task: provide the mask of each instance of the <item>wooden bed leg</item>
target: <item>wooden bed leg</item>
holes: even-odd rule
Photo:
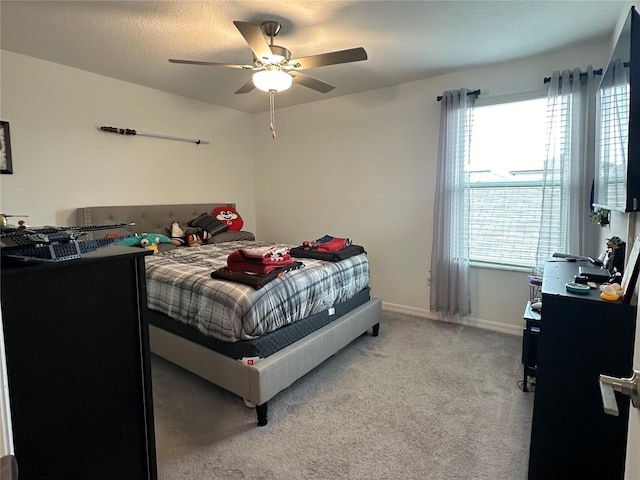
[[[376,323],[372,328],[372,336],[377,337],[379,333],[380,324],[378,323]]]
[[[256,409],[258,421],[258,426],[266,426],[268,422],[267,410],[268,408],[268,402],[256,406]]]

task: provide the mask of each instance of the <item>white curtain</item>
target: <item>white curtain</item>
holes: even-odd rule
[[[432,312],[440,312],[449,316],[457,315],[463,316],[470,314],[469,275],[469,244],[468,239],[469,217],[469,207],[468,174],[464,169],[469,162],[471,128],[475,95],[469,95],[467,89],[444,92],[441,99],[441,115],[438,159],[434,208],[433,237],[431,266],[430,308]]]
[[[549,85],[547,108],[547,137],[546,156],[543,177],[542,209],[537,254],[536,271],[541,274],[545,261],[555,252],[569,253],[574,255],[597,256],[598,227],[589,220],[591,209],[591,190],[594,179],[595,151],[595,100],[598,81],[594,76],[593,69],[590,65],[584,74],[578,69],[553,72]]]

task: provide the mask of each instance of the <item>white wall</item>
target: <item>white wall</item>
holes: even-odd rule
[[[0,212],[8,214],[29,214],[28,223],[35,225],[75,225],[74,209],[83,206],[106,205],[236,202],[247,229],[255,229],[254,170],[250,115],[2,50],[1,55],[1,89],[0,118],[9,121],[14,175],[0,175]],[[98,127],[103,125],[210,141],[209,146],[141,136],[123,136],[99,131]]]
[[[277,140],[272,140],[268,133],[266,114],[255,117],[256,173],[256,205],[257,225],[263,239],[295,243],[327,234],[350,237],[353,241],[366,247],[371,262],[373,294],[382,299],[386,308],[430,317],[428,288],[440,106],[435,97],[445,90],[464,87],[481,90],[484,98],[538,90],[544,86],[543,79],[553,71],[567,68],[605,65],[609,52],[609,42],[600,43],[509,63],[474,69],[383,89],[276,110]],[[521,333],[523,312],[529,293],[526,273],[474,268],[471,275],[472,313],[464,322],[512,333]]]

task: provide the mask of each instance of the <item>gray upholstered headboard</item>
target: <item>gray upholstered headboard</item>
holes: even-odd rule
[[[192,204],[158,205],[110,206],[89,207],[77,208],[76,213],[77,225],[84,226],[106,225],[124,223],[135,223],[135,225],[126,227],[122,229],[111,229],[94,231],[89,233],[88,239],[95,238],[102,238],[113,231],[124,235],[136,233],[165,233],[175,219],[182,225],[204,213],[210,214],[215,207],[222,206],[236,207],[234,203],[215,203],[211,204]]]

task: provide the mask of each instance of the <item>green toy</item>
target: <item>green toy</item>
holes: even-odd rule
[[[151,250],[155,253],[159,252],[158,251],[158,244],[163,243],[167,243],[172,244],[171,239],[165,235],[157,233],[151,234],[145,234],[137,235],[137,236],[126,238],[121,241],[117,242],[117,244],[127,246],[137,247],[141,247],[146,249]]]

